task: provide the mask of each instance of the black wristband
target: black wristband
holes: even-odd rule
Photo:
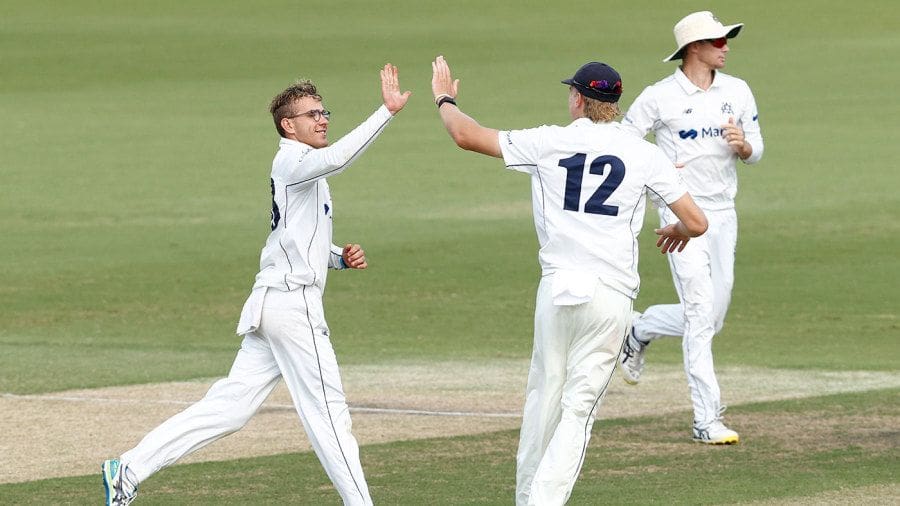
[[[437,104],[436,104],[439,109],[443,104],[448,103],[455,105],[457,105],[453,97],[447,96],[443,96],[438,100]]]

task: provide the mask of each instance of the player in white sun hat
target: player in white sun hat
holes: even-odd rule
[[[710,230],[703,236],[691,242],[680,255],[669,255],[668,260],[680,303],[650,306],[643,314],[636,313],[620,362],[625,380],[632,384],[638,383],[644,364],[644,354],[649,343],[664,336],[682,336],[684,363],[694,411],[693,440],[714,445],[739,443],[739,434],[723,425],[720,388],[713,368],[712,338],[722,327],[731,297],[737,233],[737,221],[734,201],[737,190],[737,161],[752,164],[760,160],[764,149],[755,100],[747,82],[721,72],[730,49],[727,42],[739,34],[744,24],[724,25],[709,11],[701,11],[685,16],[674,27],[677,50],[663,61],[683,60],[674,74],[646,88],[629,108],[622,123],[642,137],[653,130],[657,143],[681,172],[691,194],[708,217]],[[662,227],[676,219],[669,209],[662,207],[659,212]]]
[[[330,145],[327,137],[331,115],[313,83],[302,79],[274,97],[269,107],[280,139],[270,174],[272,198],[271,232],[260,255],[260,270],[241,314],[236,333],[244,337],[228,376],[214,383],[203,399],[163,422],[118,459],[107,460],[101,465],[107,505],[126,505],[134,501],[139,483],[183,457],[242,428],[258,410],[280,380],[284,380],[311,445],[345,505],[364,506],[373,504],[360,462],[358,444],[351,432],[351,421],[323,308],[323,295],[328,269],[364,269],[368,266],[363,250],[354,243],[342,247],[332,244],[332,200],[326,178],[340,174],[370,146],[405,105],[411,92],[400,93],[397,67],[387,63],[381,71],[381,90],[383,105],[352,131]]]
[[[501,131],[483,127],[456,106],[458,87],[443,56],[433,62],[432,88],[441,119],[456,144],[464,149],[503,159],[507,169],[530,175],[535,226],[540,246],[539,256],[542,272],[536,299],[533,355],[528,379],[517,461],[516,505],[562,505],[568,499],[580,470],[591,433],[595,413],[613,373],[630,320],[632,301],[639,290],[637,236],[643,223],[646,189],[656,193],[679,219],[656,231],[663,252],[675,252],[706,229],[706,220],[683,185],[675,168],[658,148],[624,130],[614,119],[620,114],[617,103],[622,91],[620,74],[606,64],[593,61],[582,66],[572,78],[561,81],[568,86],[568,112],[573,121],[565,126],[545,126],[522,130]]]

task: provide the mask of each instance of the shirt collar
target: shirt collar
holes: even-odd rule
[[[614,122],[603,122],[597,123],[586,117],[582,117],[577,119],[576,119],[570,123],[570,126],[578,127],[609,124],[611,124]]]
[[[306,147],[312,147],[297,140],[280,137],[279,147],[295,145]]]
[[[576,119],[569,125],[572,126],[577,126],[575,127],[591,124],[593,124],[593,121],[586,117],[583,117]]]
[[[707,91],[710,90],[704,90],[695,85],[684,73],[680,67],[676,67],[675,74],[675,81],[681,86],[685,93],[690,94]],[[710,89],[715,88],[719,86],[718,71],[714,70],[714,77]]]

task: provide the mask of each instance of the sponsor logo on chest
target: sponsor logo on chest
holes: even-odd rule
[[[680,138],[685,140],[689,139],[693,140],[699,137],[700,139],[721,137],[723,134],[723,129],[716,127],[702,127],[699,131],[695,128],[683,129],[678,132]]]
[[[716,126],[702,127],[698,128],[692,127],[682,129],[678,131],[679,137],[683,140],[692,140],[701,139],[722,137],[724,132],[720,126]],[[728,102],[721,103],[720,111],[726,115],[733,115],[733,110],[732,105]],[[693,115],[693,108],[688,108],[682,111],[683,116]]]

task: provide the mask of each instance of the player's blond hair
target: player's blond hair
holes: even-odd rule
[[[273,98],[268,109],[272,115],[277,131],[281,137],[285,137],[286,133],[281,126],[281,120],[294,114],[293,106],[296,101],[304,97],[311,97],[321,102],[322,98],[317,92],[316,86],[309,79],[300,79]]]
[[[584,101],[582,110],[585,116],[594,122],[611,122],[622,114],[616,102],[605,102],[581,95]]]

